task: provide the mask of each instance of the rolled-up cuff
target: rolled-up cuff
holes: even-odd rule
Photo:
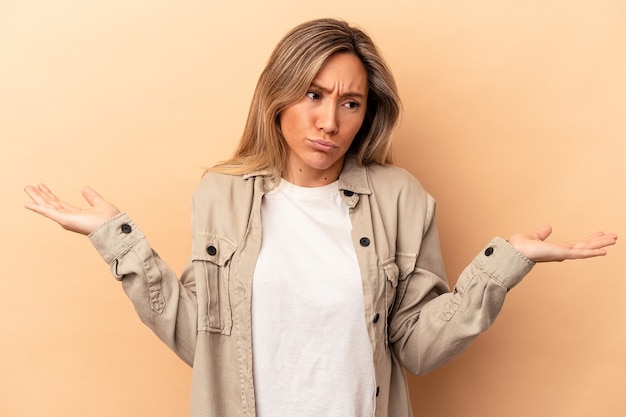
[[[90,241],[105,261],[109,264],[121,256],[141,240],[146,238],[132,220],[126,213],[121,213],[107,221],[96,229],[88,236]]]
[[[508,290],[517,285],[531,270],[535,264],[534,262],[518,251],[503,238],[496,237],[475,257],[474,264],[479,268],[486,272],[490,277]]]

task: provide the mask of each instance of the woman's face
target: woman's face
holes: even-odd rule
[[[281,130],[289,149],[287,169],[282,175],[286,180],[300,186],[310,187],[326,185],[336,180],[342,168],[345,155],[361,126],[365,116],[368,90],[368,82],[365,67],[356,54],[342,53],[332,56],[317,74],[305,95],[298,101],[283,110],[278,116]]]

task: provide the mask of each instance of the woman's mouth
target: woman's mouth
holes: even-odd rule
[[[317,139],[310,139],[310,141],[314,149],[321,151],[328,152],[338,147],[333,143],[328,141]]]

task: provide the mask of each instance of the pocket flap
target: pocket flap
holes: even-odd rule
[[[229,262],[237,248],[235,243],[224,237],[213,235],[197,235],[193,238],[192,249],[192,261],[208,261],[220,266],[225,266]]]
[[[406,280],[409,275],[414,271],[417,259],[417,254],[411,254],[401,253],[396,255],[396,263],[399,269],[399,280],[401,281]]]
[[[383,268],[385,275],[386,279],[390,282],[393,288],[397,287],[398,283],[399,273],[399,269],[395,262],[393,258],[390,259],[383,264]]]

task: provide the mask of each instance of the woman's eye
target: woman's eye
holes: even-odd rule
[[[346,103],[345,102],[345,106],[350,109],[355,109],[359,107],[360,105],[360,103],[355,101],[350,101]]]
[[[316,100],[320,98],[321,97],[320,94],[314,91],[309,91],[305,94],[311,99]]]

